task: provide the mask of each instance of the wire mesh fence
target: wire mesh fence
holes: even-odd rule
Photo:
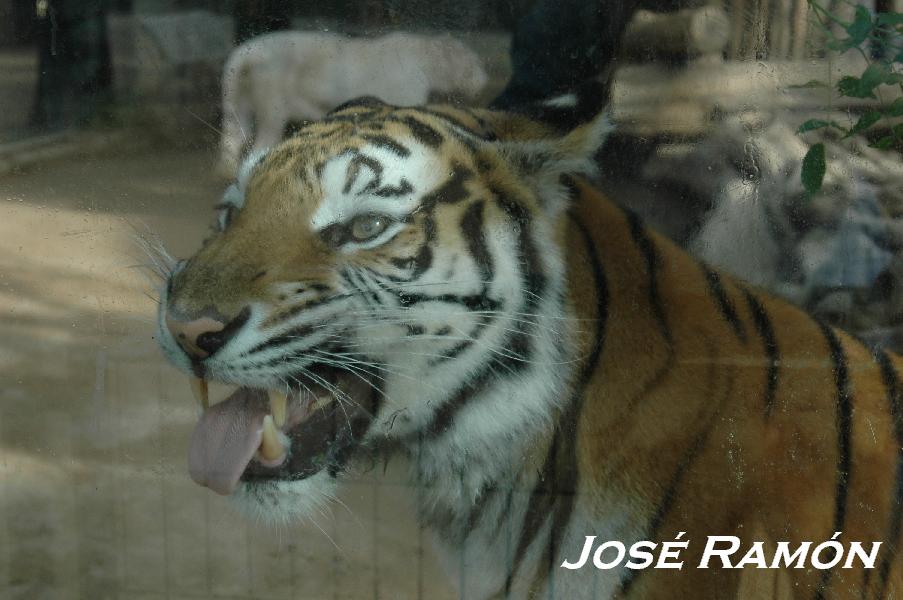
[[[102,350],[94,356],[93,387],[76,410],[34,409],[41,400],[23,395],[4,398],[3,439],[0,545],[0,588],[8,598],[193,598],[268,599],[453,598],[454,594],[431,549],[429,535],[415,521],[415,490],[400,463],[372,469],[342,487],[338,500],[305,523],[281,527],[266,526],[240,516],[229,501],[195,485],[188,477],[184,457],[195,410],[183,378],[160,362],[149,345],[137,356],[122,359]]]

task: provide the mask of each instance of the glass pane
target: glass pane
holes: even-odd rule
[[[787,0],[592,2],[585,0],[366,0],[0,0],[0,598],[563,598],[733,598],[757,591],[878,597],[901,585],[899,492],[901,314],[903,51],[899,0],[860,3]],[[734,566],[760,541],[770,567],[781,541],[793,552],[809,540],[801,569],[758,569],[755,557],[738,569],[700,568],[710,536],[737,536]],[[821,568],[814,549],[835,532],[854,569]],[[662,542],[688,541],[682,570],[661,569]],[[654,562],[633,570],[617,551],[655,541]],[[875,560],[850,554],[853,542],[883,544]]]

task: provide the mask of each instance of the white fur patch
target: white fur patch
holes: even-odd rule
[[[336,497],[337,482],[323,470],[303,480],[279,481],[263,483],[242,483],[231,497],[237,509],[254,521],[275,526],[287,526],[299,521],[307,520],[323,512]]]
[[[432,152],[411,140],[405,140],[405,145],[412,152],[406,157],[401,157],[390,150],[372,145],[366,146],[359,151],[359,156],[376,161],[381,165],[382,172],[378,173],[364,163],[358,163],[358,173],[354,176],[353,167],[357,154],[349,152],[332,158],[325,164],[321,180],[322,200],[311,218],[311,227],[318,232],[333,224],[347,222],[358,215],[371,213],[385,215],[395,218],[405,217],[417,207],[422,195],[440,183],[443,176],[442,164]],[[378,181],[379,187],[399,187],[406,183],[410,185],[410,191],[404,195],[385,197],[376,196],[368,186]],[[346,192],[345,188],[349,180],[352,185]]]
[[[565,108],[574,107],[578,104],[578,99],[576,95],[572,93],[565,94],[548,99],[542,102],[543,105],[559,108]]]

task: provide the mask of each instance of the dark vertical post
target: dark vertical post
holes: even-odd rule
[[[37,15],[35,34],[39,55],[39,68],[38,87],[32,117],[33,126],[45,129],[56,129],[85,122],[91,119],[110,98],[112,74],[105,19],[108,2],[104,0],[47,0]]]
[[[237,0],[234,7],[235,33],[236,44],[240,44],[260,34],[291,28],[291,0]]]

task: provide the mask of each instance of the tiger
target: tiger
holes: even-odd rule
[[[339,486],[381,456],[407,456],[420,524],[429,530],[462,598],[887,598],[903,590],[903,567],[897,551],[903,519],[903,419],[899,357],[822,323],[790,304],[696,260],[599,190],[595,155],[613,129],[606,110],[566,131],[525,114],[445,105],[397,107],[371,97],[342,105],[270,149],[249,158],[224,196],[215,228],[193,256],[174,262],[161,292],[157,334],[166,358],[187,375],[202,412],[189,443],[189,474],[195,482],[231,499],[246,515],[276,524],[309,517],[334,496]],[[744,547],[859,542],[882,542],[871,567],[861,562],[827,568],[734,569],[718,562],[697,568],[708,536],[736,536]],[[576,561],[589,536],[626,545],[690,541],[680,554],[682,568],[563,568]],[[212,380],[237,387],[232,396],[211,406],[206,388]]]

